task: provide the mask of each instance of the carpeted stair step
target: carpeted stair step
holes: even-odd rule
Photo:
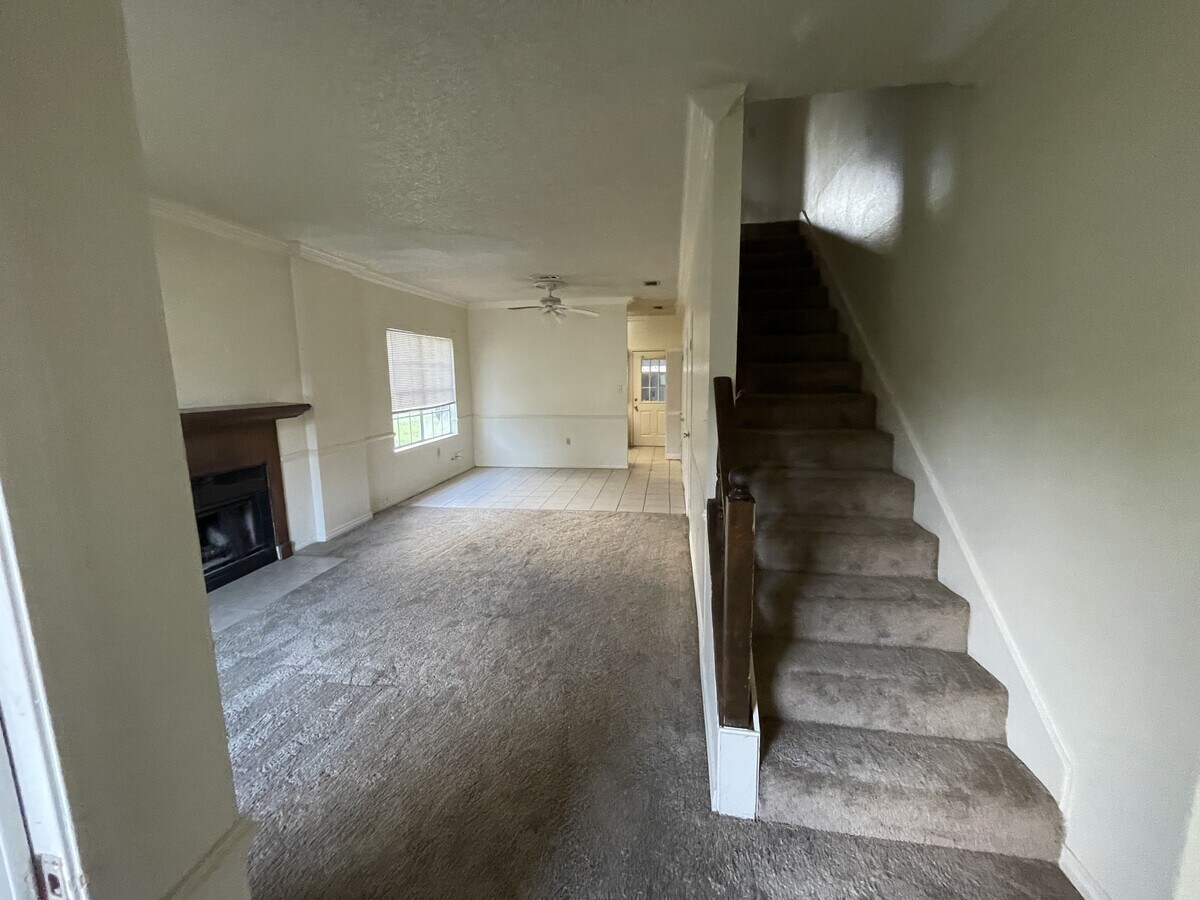
[[[756,574],[754,628],[757,636],[887,646],[926,647],[955,652],[966,652],[970,609],[966,601],[935,580],[913,577],[822,575],[763,569]]]
[[[739,270],[739,284],[744,288],[774,290],[798,287],[804,285],[817,285],[821,283],[820,271],[814,265],[797,265],[786,268],[758,269],[752,268]]]
[[[805,247],[788,247],[773,251],[765,250],[759,253],[743,254],[740,264],[740,273],[768,273],[786,270],[811,269],[815,262],[810,252]]]
[[[764,336],[809,334],[838,332],[837,314],[830,306],[820,308],[802,308],[748,309],[739,311],[739,336]]]
[[[762,259],[783,258],[801,259],[808,261],[812,259],[812,253],[804,237],[793,235],[781,235],[776,237],[743,238],[740,245],[740,264],[743,268],[754,265]]]
[[[871,429],[875,421],[875,398],[871,394],[858,392],[854,393],[805,394],[793,395],[745,394],[737,399],[736,414],[739,425],[749,428],[783,428],[796,430],[815,429]]]
[[[781,428],[746,428],[741,431],[746,459],[754,466],[834,469],[838,468],[853,469],[892,470],[893,438],[891,434],[873,429],[828,429],[800,430]]]
[[[858,392],[861,384],[861,365],[853,361],[825,361],[800,363],[744,363],[738,367],[737,384],[739,390],[747,393],[766,394],[822,393],[826,392],[853,393]]]
[[[750,471],[750,491],[756,501],[758,510],[834,516],[859,516],[893,518],[912,518],[915,488],[912,481],[890,472],[865,470],[833,470],[757,468]]]
[[[780,238],[796,238],[803,239],[799,219],[760,223],[742,223],[741,228],[741,237],[743,241]]]
[[[937,537],[910,520],[889,518],[865,518],[801,515],[765,511],[757,517],[755,542],[758,565],[764,569],[825,574],[937,577]]]
[[[827,288],[822,285],[803,285],[803,286],[768,289],[741,286],[739,293],[739,311],[777,309],[786,310],[798,308],[826,308],[829,304]]]
[[[848,357],[848,340],[844,334],[837,332],[819,334],[806,334],[779,336],[742,336],[738,342],[738,361],[744,363],[771,363],[837,361],[846,361]]]
[[[1003,745],[815,724],[771,721],[759,779],[759,817],[829,831],[1045,860],[1058,859],[1062,837],[1061,815],[1055,801],[1023,764]]]
[[[761,638],[755,645],[754,656],[760,708],[765,717],[966,740],[1004,742],[1008,695],[1001,684],[965,654],[925,648],[887,647]]]

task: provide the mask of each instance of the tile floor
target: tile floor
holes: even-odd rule
[[[264,609],[268,605],[322,573],[345,561],[339,557],[297,555],[271,563],[209,593],[209,604],[211,631],[215,635],[239,621]]]
[[[666,460],[663,447],[629,448],[629,469],[475,468],[406,501],[405,505],[438,507],[585,510],[683,514],[685,510],[680,460]]]

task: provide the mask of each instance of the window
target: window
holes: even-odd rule
[[[666,402],[666,360],[662,358],[643,358],[641,362],[641,385],[640,400],[644,402]]]
[[[451,339],[422,335],[388,328],[387,340],[394,442],[394,449],[399,450],[418,444],[458,433],[453,344]]]

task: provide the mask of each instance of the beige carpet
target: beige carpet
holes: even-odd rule
[[[251,850],[250,873],[256,900],[319,898],[838,898],[902,900],[1003,900],[1076,897],[1053,866],[978,854],[832,835],[776,824],[724,819],[709,813],[695,631],[684,518],[666,515],[403,508],[389,511],[326,552],[349,560],[219,634],[217,648],[239,803],[261,828]]]

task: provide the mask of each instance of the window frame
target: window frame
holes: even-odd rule
[[[666,403],[667,381],[666,361],[665,357],[659,357],[641,356],[639,371],[639,402],[646,403]]]
[[[387,354],[387,362],[389,397],[389,409],[396,389],[393,379],[394,371],[391,334],[407,335],[447,342],[449,349],[450,381],[453,399],[448,403],[399,409],[391,409],[393,453],[398,453],[460,435],[457,405],[457,379],[455,369],[456,360],[454,339],[440,335],[431,335],[405,329],[388,327],[385,331],[385,350]],[[410,439],[413,427],[417,427],[419,436],[401,443],[401,430],[406,424]]]

